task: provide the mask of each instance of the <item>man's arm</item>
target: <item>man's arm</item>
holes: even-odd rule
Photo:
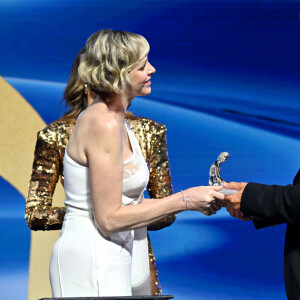
[[[285,186],[273,185],[265,185],[257,183],[249,183],[245,188],[241,200],[241,210],[246,218],[248,216],[254,219],[257,217],[264,219],[267,224],[272,225],[283,223],[294,223],[300,221],[300,185],[289,185]]]
[[[227,208],[227,209],[232,216],[245,219],[248,218],[252,219],[256,228],[260,228],[283,223],[294,223],[300,221],[300,187],[298,178],[300,173],[298,173],[294,180],[294,184],[285,186],[273,185],[267,185],[256,183],[228,183],[224,184],[224,187],[238,190],[237,194],[226,196],[223,203]]]

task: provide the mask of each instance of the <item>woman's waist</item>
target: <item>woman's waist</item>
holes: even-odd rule
[[[92,209],[91,210],[87,210],[75,207],[68,205],[66,205],[66,213],[64,219],[66,222],[67,220],[69,224],[81,224],[80,227],[84,226],[83,223],[87,225],[88,226],[92,226],[105,240],[117,242],[118,241],[122,241],[122,243],[125,239],[127,242],[132,239],[133,239],[134,235],[134,230],[127,230],[119,232],[117,232],[113,234],[108,237],[103,236],[103,235],[98,228],[95,221]],[[83,218],[88,222],[81,222],[84,220],[79,220],[79,218]]]
[[[93,212],[91,208],[85,207],[78,207],[70,205],[66,203],[65,202],[66,210],[65,219],[71,217],[82,217],[87,218],[92,220],[94,219],[93,214]]]

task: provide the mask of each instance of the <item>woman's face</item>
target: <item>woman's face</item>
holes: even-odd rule
[[[131,82],[132,86],[131,97],[147,95],[151,93],[151,75],[155,73],[156,71],[154,67],[149,63],[147,55],[146,57],[142,59],[140,64],[135,68],[130,71],[129,75]]]

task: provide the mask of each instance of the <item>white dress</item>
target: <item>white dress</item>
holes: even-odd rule
[[[126,231],[113,234],[108,238],[102,235],[94,220],[90,189],[89,171],[87,167],[78,164],[68,156],[66,148],[64,159],[64,185],[66,196],[65,203],[66,211],[61,234],[53,249],[50,264],[50,280],[53,297],[77,297],[146,295],[150,295],[150,279],[147,236],[147,231],[146,227],[135,230]],[[122,205],[137,205],[141,200],[149,178],[149,172],[138,143],[128,123],[125,122],[129,138],[133,151],[132,157],[124,163],[122,195]]]

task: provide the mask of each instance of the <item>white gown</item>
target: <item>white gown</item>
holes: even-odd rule
[[[126,231],[113,234],[108,238],[103,236],[95,223],[90,192],[89,168],[78,164],[68,156],[66,148],[64,159],[64,185],[66,196],[65,203],[66,211],[61,234],[53,249],[50,264],[50,280],[53,297],[77,297],[146,295],[150,295],[150,279],[147,236],[147,231],[146,227],[135,230]],[[149,172],[138,143],[127,121],[126,126],[133,153],[132,157],[124,163],[122,198],[122,205],[131,205],[138,204],[141,200],[149,178]]]

